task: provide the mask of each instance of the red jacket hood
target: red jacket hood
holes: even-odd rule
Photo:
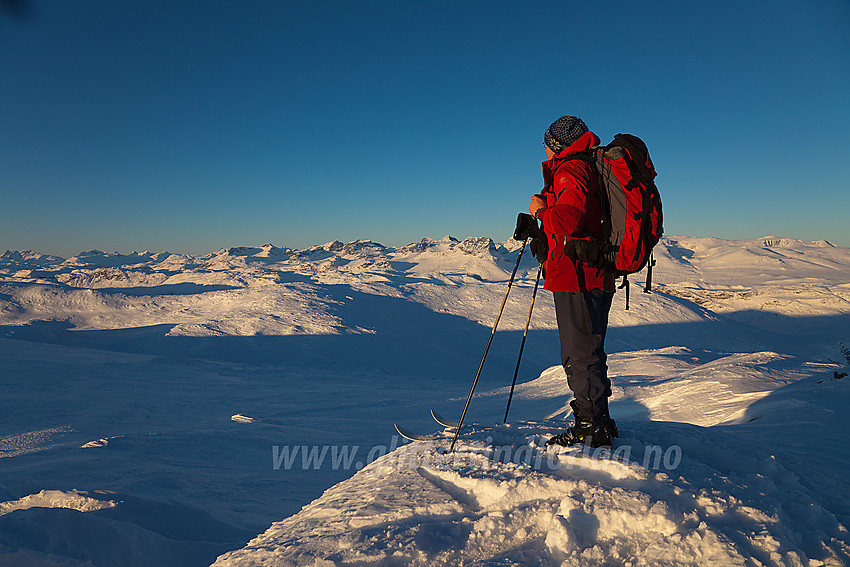
[[[549,180],[552,176],[558,165],[561,161],[574,155],[580,152],[586,151],[600,144],[600,139],[592,132],[588,131],[572,144],[542,164],[543,167],[544,179]]]

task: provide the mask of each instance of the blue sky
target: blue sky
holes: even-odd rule
[[[296,247],[365,237],[388,245],[402,245],[425,237],[510,236],[516,216],[541,187],[542,134],[561,114],[577,114],[606,142],[618,132],[636,133],[647,142],[658,170],[667,233],[736,239],[773,235],[850,244],[850,3],[841,0],[662,2],[335,1],[30,0],[26,18],[0,13],[0,249],[32,249],[66,256],[88,248],[205,253],[225,246],[271,244]]]

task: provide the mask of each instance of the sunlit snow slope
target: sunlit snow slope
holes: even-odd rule
[[[461,411],[521,244],[446,237],[395,249],[367,241],[337,242],[302,250],[275,247],[229,248],[201,257],[164,253],[105,254],[94,250],[66,259],[26,251],[0,255],[0,382],[4,391],[0,428],[0,565],[555,565],[567,564],[656,565],[838,565],[850,562],[847,419],[850,378],[839,378],[850,363],[850,248],[770,237],[745,242],[668,236],[658,248],[653,294],[641,293],[642,274],[633,282],[629,312],[621,291],[615,299],[608,345],[614,390],[611,408],[622,433],[611,453],[583,454],[577,449],[544,449],[545,438],[564,427],[569,398],[559,356],[550,294],[538,297],[508,424],[501,425],[537,267],[526,253],[491,350],[455,454],[443,454],[448,440],[429,414],[431,407],[455,420]],[[413,445],[394,437],[393,420],[434,440]]]

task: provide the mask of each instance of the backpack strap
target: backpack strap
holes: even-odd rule
[[[647,265],[647,274],[646,283],[644,289],[644,293],[651,293],[652,275],[652,269],[656,262],[654,258],[653,252],[650,252],[650,256]]]
[[[621,289],[625,288],[625,310],[629,310],[630,287],[630,283],[628,279],[627,275],[624,275],[622,284],[617,289]]]

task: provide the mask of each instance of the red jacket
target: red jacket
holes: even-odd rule
[[[589,239],[591,235],[601,238],[601,208],[597,176],[588,163],[580,159],[565,159],[600,143],[599,137],[588,131],[574,143],[542,164],[545,186],[540,195],[546,200],[546,208],[537,213],[548,239],[549,254],[544,266],[545,272],[544,289],[561,292],[580,292],[599,289],[611,292],[615,291],[614,276],[609,273],[597,273],[596,269],[567,257],[563,249],[567,239]]]

